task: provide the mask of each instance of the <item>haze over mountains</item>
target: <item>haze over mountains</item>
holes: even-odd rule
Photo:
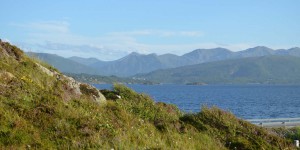
[[[184,66],[217,61],[233,59],[237,59],[251,57],[267,56],[272,55],[277,55],[300,56],[300,48],[296,47],[297,48],[275,50],[262,46],[251,48],[242,51],[234,52],[227,49],[222,48],[206,49],[197,49],[193,51],[180,56],[172,54],[156,55],[158,54],[150,54],[146,55],[137,53],[134,52],[120,59],[113,61],[102,61],[95,58],[85,58],[77,57],[65,58],[55,55],[50,54],[34,53],[35,56],[58,68],[63,72],[72,73],[81,73],[101,75],[114,75],[122,77],[127,77],[143,73],[148,73],[155,70],[173,68]]]

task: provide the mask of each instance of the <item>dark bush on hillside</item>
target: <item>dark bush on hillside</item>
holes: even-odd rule
[[[83,94],[90,96],[95,95],[93,96],[99,97],[99,93],[98,93],[97,89],[93,88],[91,88],[91,86],[87,84],[80,84],[80,89]]]
[[[111,100],[115,101],[120,98],[119,95],[119,93],[118,92],[105,89],[99,91],[105,96],[107,100]]]

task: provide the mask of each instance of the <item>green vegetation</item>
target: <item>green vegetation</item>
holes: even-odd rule
[[[287,129],[288,133],[286,134],[286,138],[288,138],[294,140],[299,140],[300,138],[300,127],[296,127],[292,128],[288,130]]]
[[[278,134],[276,135],[279,135],[281,137],[293,140],[299,140],[300,138],[300,127],[298,126],[299,127],[285,128],[277,128],[273,130]]]
[[[112,92],[107,92],[107,94],[118,94],[121,98],[108,99],[106,104],[99,104],[91,98],[99,93],[87,85],[80,85],[83,95],[73,96],[74,92],[68,85],[66,80],[60,80],[56,77],[45,73],[41,71],[35,60],[28,58],[17,48],[11,46],[7,43],[1,43],[0,48],[0,144],[0,149],[112,149],[224,149],[293,149],[292,140],[279,136],[274,132],[251,124],[237,118],[233,114],[221,110],[217,108],[210,108],[204,107],[201,112],[194,114],[184,114],[175,106],[163,103],[156,103],[147,95],[137,93],[130,89],[122,85],[115,85]]]
[[[67,75],[74,78],[75,80],[86,83],[93,84],[110,84],[117,83],[134,84],[155,84],[155,83],[145,80],[122,77],[112,76],[108,76],[94,75],[86,74],[80,73],[82,74],[64,73]]]

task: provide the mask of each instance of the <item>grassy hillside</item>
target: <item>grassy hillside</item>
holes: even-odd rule
[[[292,56],[265,56],[261,57],[256,57],[230,60],[207,63],[176,68],[172,69],[160,70],[152,72],[148,74],[137,76],[148,80],[156,82],[169,83],[198,83],[219,84],[234,83],[238,84],[249,83],[276,84],[300,84],[300,58]]]
[[[121,85],[115,85],[113,91],[105,93],[108,100],[102,100],[102,104],[97,98],[101,93],[88,85],[75,82],[55,71],[55,69],[45,65],[40,66],[40,63],[25,56],[22,51],[16,47],[6,43],[1,42],[0,49],[0,149],[113,149],[226,149],[294,149],[291,145],[292,141],[279,136],[272,131],[259,127],[253,125],[237,118],[229,112],[222,111],[217,108],[208,108],[204,107],[201,112],[194,114],[184,114],[180,112],[176,106],[160,103],[155,103],[149,96],[137,93],[126,87]],[[122,97],[109,99],[113,93]]]

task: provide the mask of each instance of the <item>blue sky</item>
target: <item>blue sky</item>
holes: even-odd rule
[[[172,53],[180,55],[198,48],[208,48],[223,47],[236,51],[260,45],[267,46],[275,49],[296,47],[300,47],[300,8],[300,0],[294,0],[279,1],[269,0],[218,0],[220,1],[212,0],[207,1],[195,0],[153,0],[149,1],[133,0],[87,0],[83,1],[75,0],[33,0],[19,1],[15,0],[5,1],[1,1],[0,18],[0,38],[8,41],[19,46],[27,51],[54,53],[62,56],[69,57],[74,55],[84,57],[95,57],[104,60],[113,60],[121,57],[131,52],[164,54],[162,53]]]

